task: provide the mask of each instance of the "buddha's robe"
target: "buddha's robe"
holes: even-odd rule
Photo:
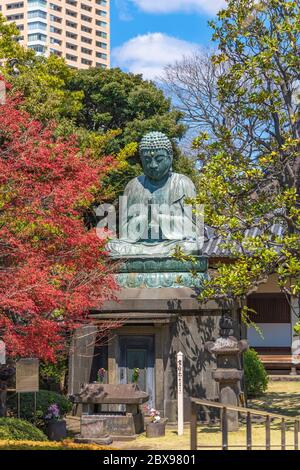
[[[120,222],[120,239],[109,242],[108,248],[112,255],[130,256],[145,255],[165,256],[170,255],[177,245],[181,247],[185,253],[191,253],[198,254],[196,223],[193,219],[191,206],[186,205],[186,198],[195,198],[196,194],[195,186],[189,178],[181,174],[171,172],[164,184],[153,185],[144,174],[130,181],[126,187],[124,193],[125,198],[122,202]],[[127,202],[127,209],[123,206]]]

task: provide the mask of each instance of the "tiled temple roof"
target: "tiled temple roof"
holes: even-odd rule
[[[202,254],[209,257],[230,257],[230,251],[224,247],[225,240],[217,236],[212,228],[205,226],[205,239]],[[284,225],[276,223],[272,226],[271,230],[274,236],[282,236],[285,230]],[[246,231],[246,237],[256,237],[259,233],[259,229],[256,227]]]

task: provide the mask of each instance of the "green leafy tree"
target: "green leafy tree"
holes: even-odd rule
[[[104,152],[114,154],[121,164],[110,176],[107,180],[108,193],[110,198],[118,196],[123,190],[128,181],[141,172],[141,168],[138,156],[137,143],[146,132],[155,130],[163,132],[173,139],[180,139],[185,134],[185,126],[181,123],[182,113],[172,107],[170,100],[165,97],[163,92],[154,83],[143,80],[142,76],[123,72],[118,68],[110,70],[100,69],[79,70],[71,79],[70,90],[77,92],[81,90],[84,94],[83,105],[77,116],[76,123],[78,127],[86,129],[94,135],[104,135],[108,132],[115,132],[114,138],[106,142]],[[193,172],[193,163],[188,161],[182,164],[183,156],[174,142],[175,157],[174,162],[174,168],[184,167],[187,172]]]
[[[1,69],[1,75],[5,77],[11,84],[14,89],[22,93],[25,99],[23,103],[23,108],[37,119],[45,123],[50,120],[63,121],[67,120],[69,127],[76,117],[82,105],[83,93],[79,91],[75,92],[71,91],[68,87],[71,78],[76,72],[65,64],[65,60],[52,54],[47,58],[43,56],[38,56],[34,51],[19,44],[18,39],[20,32],[14,23],[11,24],[7,23],[5,18],[0,13],[0,60],[4,59]]]
[[[166,99],[163,93],[154,83],[143,80],[142,76],[123,72],[119,69],[97,69],[79,70],[71,81],[70,87],[71,91],[84,91],[84,105],[77,118],[77,124],[91,131],[104,132],[110,130],[122,129],[122,133],[111,142],[111,152],[117,152],[126,145],[139,140],[145,132],[153,130],[165,132],[172,138],[181,138],[186,130],[180,121],[183,114],[172,108],[170,100]]]
[[[222,301],[240,301],[243,306],[246,295],[253,291],[273,273],[277,274],[280,287],[286,295],[296,297],[299,302],[300,286],[300,210],[299,199],[300,177],[300,127],[299,108],[300,32],[300,0],[229,0],[227,8],[218,14],[218,21],[211,23],[218,51],[213,58],[213,65],[223,67],[223,73],[216,78],[217,101],[222,118],[214,122],[214,128],[209,122],[194,144],[199,151],[202,167],[198,185],[199,190],[198,203],[205,203],[206,221],[224,241],[223,248],[231,251],[232,263],[220,264],[213,277],[207,284],[200,298],[212,297]],[[244,307],[243,311],[244,319],[249,320],[249,311]]]
[[[10,59],[17,58],[22,60],[26,58],[28,59],[34,55],[34,51],[26,51],[16,40],[20,33],[18,29],[14,23],[7,23],[5,18],[0,12],[0,60],[5,59]]]
[[[71,91],[69,88],[70,81],[76,72],[68,66],[63,59],[52,54],[48,57],[40,56],[35,55],[28,60],[18,60],[17,66],[18,70],[18,74],[14,74],[8,64],[7,76],[15,89],[21,92],[25,99],[24,106],[25,110],[44,123],[53,120],[60,122],[60,127],[65,129],[65,134],[71,134],[75,129],[74,123],[78,113],[82,107],[83,92],[79,91]],[[66,131],[70,128],[69,132]]]

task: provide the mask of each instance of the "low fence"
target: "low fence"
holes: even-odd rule
[[[192,398],[191,403],[190,439],[190,444],[191,450],[195,450],[216,447],[225,450],[229,450],[228,437],[228,411],[238,412],[240,416],[246,416],[246,440],[245,445],[234,445],[229,448],[241,448],[245,447],[245,450],[252,450],[256,448],[271,450],[271,420],[280,420],[281,440],[280,450],[284,450],[291,449],[298,450],[299,444],[300,416],[295,418],[248,408],[237,406],[226,405],[207,400]],[[198,438],[197,434],[198,426],[198,413],[200,408],[209,409],[218,409],[220,412],[220,419],[222,438],[222,444],[219,446],[204,446],[198,445]],[[253,441],[252,426],[253,416],[258,416],[264,418],[265,428],[265,445],[253,446]],[[293,425],[294,439],[293,445],[286,445],[286,427],[288,422]]]

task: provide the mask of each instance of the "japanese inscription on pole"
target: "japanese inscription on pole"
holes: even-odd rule
[[[182,352],[178,352],[177,357],[177,384],[178,406],[178,434],[179,436],[183,435],[184,429],[184,421],[183,400],[183,354]]]
[[[178,355],[177,365],[178,381],[178,393],[181,394],[183,390],[183,366],[182,364],[183,360],[181,355]]]

